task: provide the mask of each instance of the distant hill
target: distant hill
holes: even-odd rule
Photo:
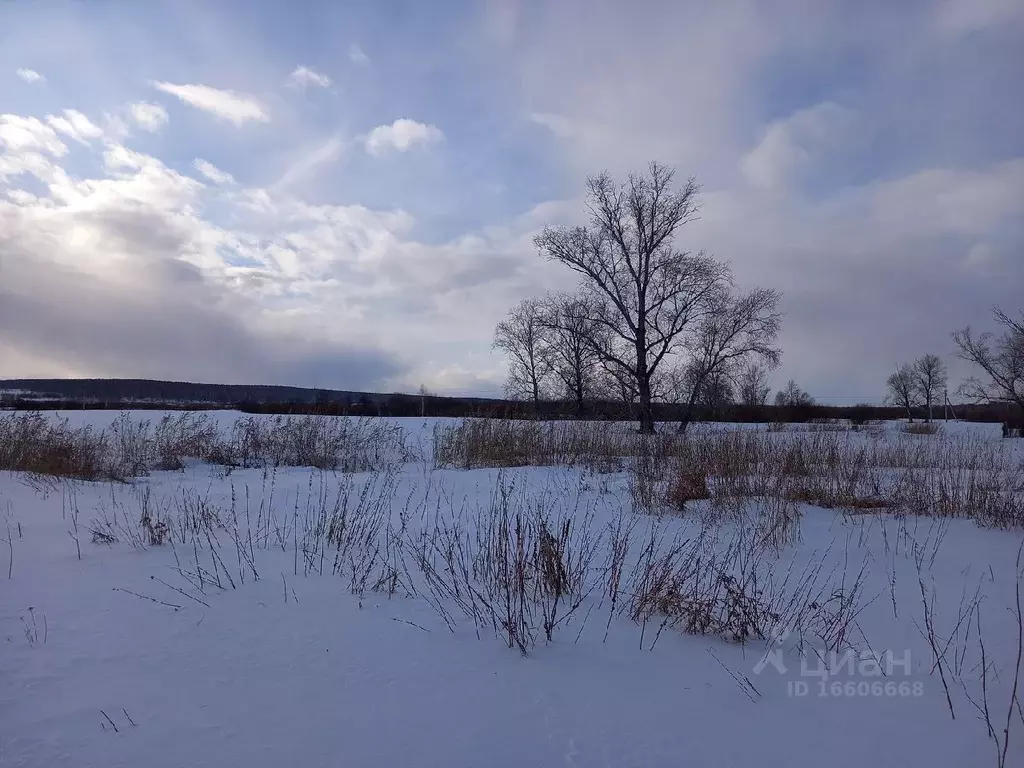
[[[2,379],[0,383],[0,408],[21,410],[114,409],[233,409],[251,413],[309,413],[384,416],[409,416],[520,415],[531,412],[528,404],[488,398],[370,392],[268,385],[232,385],[135,379]]]
[[[107,403],[116,402],[151,402],[214,405],[231,405],[239,403],[326,404],[383,403],[393,395],[377,393],[293,387],[287,386],[210,384],[139,379],[12,379],[0,381],[0,399],[49,400]]]

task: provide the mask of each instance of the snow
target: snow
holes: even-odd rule
[[[488,630],[479,630],[452,607],[453,631],[426,599],[368,590],[352,595],[347,577],[304,567],[294,529],[267,548],[255,546],[253,568],[237,561],[234,543],[222,549],[236,588],[198,590],[180,573],[208,555],[191,547],[93,543],[86,528],[98,521],[136,520],[146,492],[154,509],[172,511],[199,501],[240,516],[247,498],[249,531],[262,503],[286,524],[346,489],[384,489],[391,521],[412,509],[469,522],[492,502],[496,487],[514,487],[518,504],[549,504],[557,516],[592,514],[594,529],[637,516],[638,538],[659,527],[686,535],[699,524],[695,515],[655,518],[632,511],[626,474],[599,475],[576,468],[434,470],[426,455],[437,419],[396,419],[421,456],[374,477],[286,467],[273,472],[189,463],[182,472],[156,472],[127,484],[53,481],[0,472],[0,539],[0,593],[0,766],[668,766],[995,766],[997,750],[959,684],[953,684],[954,720],[925,638],[918,565],[912,552],[925,552],[924,575],[942,631],[951,631],[966,596],[982,591],[985,649],[1000,678],[989,682],[996,722],[1004,718],[1017,645],[1014,602],[1021,531],[987,530],[969,520],[857,515],[805,506],[800,541],[782,550],[772,568],[778,576],[821,560],[835,579],[865,569],[857,648],[899,660],[888,678],[841,674],[827,680],[811,673],[819,666],[799,657],[791,637],[781,646],[752,641],[746,645],[667,629],[656,641],[623,615],[608,620],[608,606],[594,595],[548,645],[542,635],[525,657]],[[947,424],[945,436],[968,433],[997,441],[998,425]],[[979,693],[973,636],[960,675],[967,692]],[[74,423],[108,427],[117,413],[80,411],[63,413]],[[1011,730],[1008,765],[1024,765],[1024,723]],[[881,681],[908,685],[888,692],[860,686]],[[227,426],[238,414],[219,411],[210,417]],[[140,411],[134,418],[157,420],[161,414]],[[793,695],[799,682],[807,683],[806,695]]]

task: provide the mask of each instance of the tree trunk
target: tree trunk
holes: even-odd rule
[[[653,413],[651,401],[650,376],[648,372],[645,371],[637,377],[639,408],[639,432],[646,434],[653,434],[655,430]]]
[[[646,333],[646,312],[642,302],[638,308],[637,332],[635,340],[637,393],[639,402],[639,431],[644,434],[653,434],[655,430],[651,399],[651,372],[648,367],[647,362]]]
[[[693,410],[695,405],[697,393],[697,389],[695,386],[693,391],[689,397],[686,404],[678,426],[678,433],[685,434],[692,419]]]

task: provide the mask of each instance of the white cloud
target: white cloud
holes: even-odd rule
[[[309,151],[304,152],[293,162],[289,166],[274,186],[277,191],[284,190],[307,177],[314,172],[335,161],[341,156],[345,149],[345,143],[340,136],[333,136]]]
[[[305,89],[308,86],[312,86],[325,88],[330,86],[332,82],[329,76],[317,72],[305,66],[299,66],[289,75],[288,84],[293,87]]]
[[[269,114],[265,107],[254,97],[226,90],[222,90],[199,84],[175,84],[164,82],[152,81],[153,87],[176,97],[185,103],[238,125],[250,120],[265,122],[269,120]]]
[[[45,82],[46,78],[41,74],[34,70],[26,68],[20,68],[16,70],[16,75],[25,82],[28,83]]]
[[[786,186],[801,174],[812,169],[815,162],[831,151],[839,148],[851,138],[858,117],[854,111],[830,102],[824,102],[795,112],[788,117],[770,124],[756,147],[741,159],[741,169],[749,182],[755,186],[770,190]]]
[[[389,125],[383,125],[375,128],[365,137],[365,148],[371,154],[377,156],[384,154],[392,150],[404,152],[416,146],[428,146],[443,140],[444,136],[440,129],[433,125],[424,124],[416,121],[404,118],[399,118]]]
[[[235,180],[231,174],[221,170],[211,163],[205,160],[197,158],[192,162],[196,170],[209,180],[217,184],[233,184]]]
[[[46,122],[57,131],[81,143],[86,144],[91,140],[99,138],[103,135],[103,131],[89,120],[86,116],[75,110],[66,109],[62,116],[47,115]]]
[[[547,113],[531,113],[528,118],[533,122],[549,129],[557,138],[568,139],[578,134],[579,127],[570,120],[557,114]]]
[[[166,110],[162,105],[144,102],[138,102],[130,105],[131,116],[137,124],[145,130],[152,132],[158,132],[168,121],[168,114]]]
[[[10,201],[17,205],[31,205],[41,202],[39,197],[27,191],[15,188],[8,190],[5,194]]]
[[[1019,0],[945,0],[936,13],[935,22],[940,33],[953,37],[964,35],[1002,25],[1024,22],[1024,7]]]
[[[369,57],[365,53],[358,44],[352,43],[349,47],[349,59],[351,62],[360,66],[365,66],[369,65],[370,61]]]
[[[0,146],[10,155],[20,154],[26,152],[44,152],[56,156],[64,155],[68,150],[53,128],[36,118],[8,114],[0,115]]]

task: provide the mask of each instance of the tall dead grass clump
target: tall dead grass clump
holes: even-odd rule
[[[847,431],[819,431],[788,434],[766,430],[738,430],[697,434],[673,446],[671,461],[661,463],[637,461],[630,466],[630,487],[636,509],[647,513],[684,508],[688,501],[711,498],[710,511],[733,518],[745,505],[744,499],[759,499],[763,503],[795,503],[860,513],[878,511],[944,517],[965,517],[990,527],[1014,527],[1024,525],[1024,461],[999,441],[986,440],[975,435],[947,436],[925,442],[897,431],[880,438]]]
[[[906,434],[915,435],[933,435],[938,434],[941,430],[941,425],[936,422],[917,422],[904,424],[901,428],[901,431]]]
[[[619,423],[562,421],[545,422],[490,419],[464,419],[455,424],[435,424],[433,435],[433,456],[435,467],[465,469],[534,466],[580,466],[600,472],[621,471],[631,457],[645,456],[656,462],[673,454],[683,439],[672,433],[649,435],[638,434],[630,427]]]
[[[386,469],[413,458],[400,426],[379,420],[321,416],[279,416],[271,418],[241,417],[225,427],[208,413],[182,412],[163,416],[155,422],[122,413],[105,429],[72,425],[67,417],[49,417],[37,411],[0,416],[0,469],[81,480],[125,480],[157,470],[180,470],[191,460],[232,467],[258,468],[288,466],[303,466],[326,470],[359,472]]]
[[[126,475],[124,467],[111,460],[109,438],[103,431],[87,427],[73,428],[66,418],[51,419],[38,412],[12,413],[0,417],[0,469],[33,474],[73,478],[82,480],[123,479]]]

